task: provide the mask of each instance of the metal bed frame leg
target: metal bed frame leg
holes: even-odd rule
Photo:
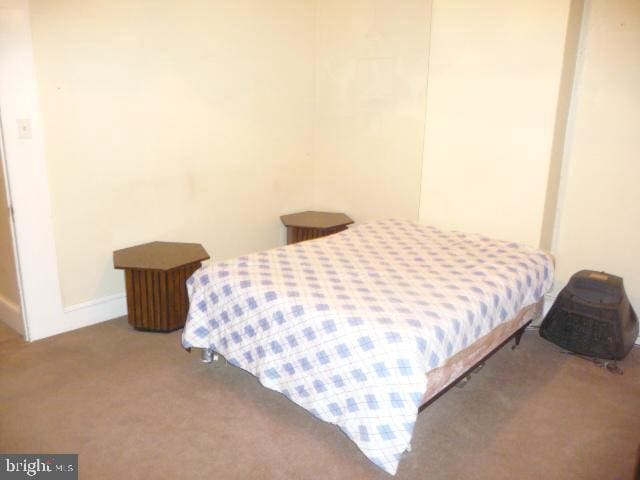
[[[514,350],[518,347],[523,334],[528,324],[520,328],[515,334],[514,336],[515,344],[511,347],[513,351]]]
[[[468,372],[461,377],[461,378],[456,381],[455,386],[458,388],[464,388],[469,382],[471,378],[470,372],[469,374]]]
[[[217,361],[218,357],[218,356],[214,351],[212,348],[205,348],[201,350],[201,361],[204,363],[212,363],[213,361]]]

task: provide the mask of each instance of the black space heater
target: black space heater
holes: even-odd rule
[[[621,360],[628,354],[637,338],[639,329],[637,316],[626,295],[621,277],[601,272],[583,270],[574,274],[567,285],[560,293],[542,323],[540,329],[541,336],[567,350],[583,355],[602,359]]]

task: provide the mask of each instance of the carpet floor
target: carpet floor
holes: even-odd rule
[[[256,379],[242,370],[220,363],[212,365],[201,364],[197,353],[189,354],[180,348],[180,332],[164,334],[134,332],[122,318],[28,344],[0,325],[0,453],[78,453],[80,479],[393,479],[372,464],[337,427],[320,421],[282,396],[260,386]],[[541,339],[535,331],[527,331],[518,349],[503,348],[462,388],[452,388],[419,415],[411,450],[404,455],[395,478],[431,480],[562,479],[631,480],[640,436],[640,348],[636,347],[622,363],[624,375],[614,374],[587,361],[561,353],[559,348]]]

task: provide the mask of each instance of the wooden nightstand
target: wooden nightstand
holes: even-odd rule
[[[201,266],[201,262],[210,258],[208,254],[199,243],[153,242],[120,250],[113,252],[114,268],[125,270],[128,317],[129,324],[138,330],[168,332],[184,327],[188,310],[188,298],[185,281]]]
[[[287,244],[293,244],[302,241],[322,237],[342,231],[347,229],[347,225],[354,223],[352,219],[342,213],[307,211],[288,215],[280,216],[282,223],[287,227]]]

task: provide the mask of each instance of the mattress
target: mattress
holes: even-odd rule
[[[254,374],[266,388],[275,389],[322,420],[338,425],[371,461],[393,475],[405,450],[409,447],[418,410],[429,387],[428,372],[444,366],[449,359],[513,318],[525,307],[536,304],[553,283],[553,259],[535,248],[473,234],[447,231],[402,220],[389,219],[363,224],[334,235],[211,264],[199,270],[186,282],[191,304],[183,335],[184,347],[212,348],[226,357],[229,362]]]

